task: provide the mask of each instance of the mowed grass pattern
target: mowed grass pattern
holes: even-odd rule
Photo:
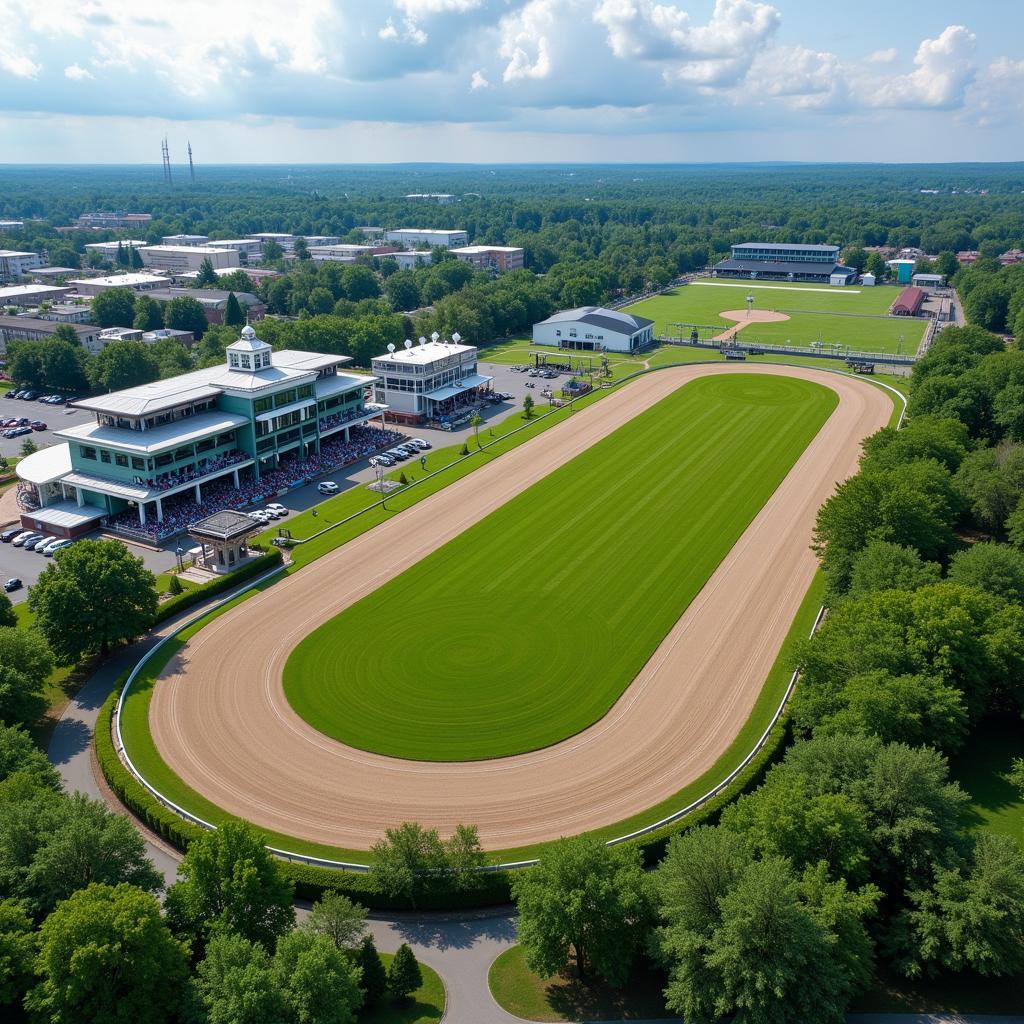
[[[836,394],[820,385],[782,377],[730,374],[691,382],[503,506],[463,534],[310,634],[291,654],[284,673],[285,693],[297,713],[321,732],[355,747],[388,755],[425,760],[470,760],[515,754],[553,744],[594,723],[615,702],[784,477],[835,407]]]
[[[671,325],[678,323],[733,326],[734,321],[723,320],[720,311],[746,309],[745,297],[749,293],[755,296],[755,310],[776,310],[790,316],[791,320],[775,323],[754,323],[740,331],[739,340],[780,345],[807,346],[816,341],[841,344],[858,351],[915,354],[928,323],[925,319],[888,316],[889,308],[903,289],[894,286],[856,287],[801,286],[782,284],[765,285],[734,281],[695,282],[629,306],[628,311],[654,320],[655,335],[678,337],[681,330]]]

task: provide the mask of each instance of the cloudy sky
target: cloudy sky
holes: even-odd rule
[[[878,160],[1024,160],[1024,0],[835,3],[831,0],[218,0],[0,0],[0,162],[151,162],[166,132],[174,156],[182,160],[187,139],[203,162],[556,161]]]

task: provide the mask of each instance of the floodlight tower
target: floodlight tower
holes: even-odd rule
[[[190,141],[188,143],[188,153],[190,176],[191,184],[195,185],[195,176],[192,151]]]
[[[755,296],[751,293],[747,293],[746,300],[748,312],[748,319],[752,312],[752,308],[755,301]]]

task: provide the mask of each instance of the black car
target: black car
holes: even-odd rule
[[[19,533],[24,531],[22,527],[16,527],[3,530],[0,534],[0,542],[5,543],[10,543]]]
[[[9,593],[19,589],[23,586],[22,580],[18,578],[9,578],[4,584],[4,591]]]

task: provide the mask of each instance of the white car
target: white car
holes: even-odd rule
[[[432,445],[424,439],[420,438],[411,438],[409,443],[422,450],[427,450],[432,448]]]
[[[385,455],[378,455],[368,459],[370,466],[381,466],[387,468],[391,467],[395,465],[395,460]]]
[[[57,552],[73,544],[72,540],[66,538],[62,538],[54,541],[43,548],[42,553],[47,557],[51,557]]]
[[[32,546],[32,550],[38,553],[42,553],[47,546],[60,538],[51,535],[43,538]]]
[[[279,503],[271,503],[267,505],[266,510],[279,518],[285,517],[289,514],[289,510],[286,507]]]
[[[29,548],[41,539],[43,535],[33,531],[29,531],[20,534],[12,541],[12,545],[16,547],[24,547]]]
[[[319,493],[326,495],[331,495],[337,493],[339,489],[338,485],[332,481],[322,481],[317,486]]]

